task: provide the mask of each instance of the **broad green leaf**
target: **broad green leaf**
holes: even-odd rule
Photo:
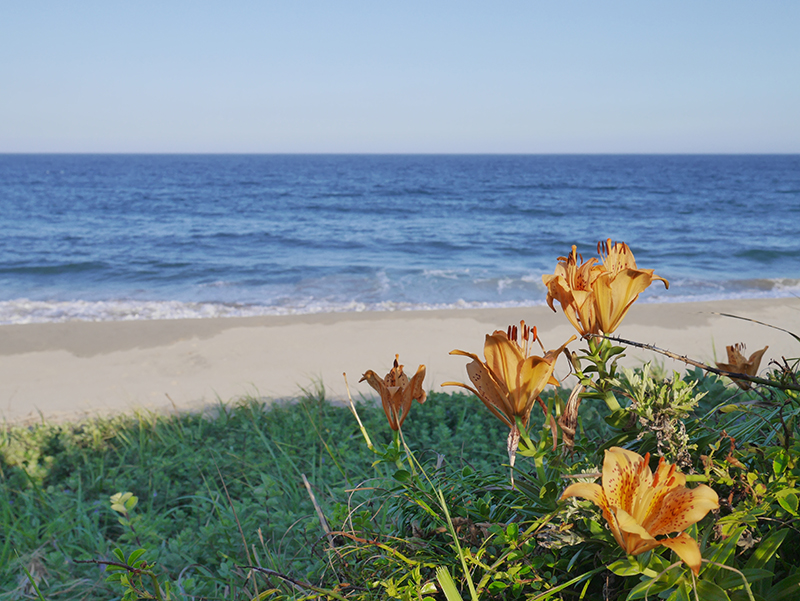
[[[130,554],[127,561],[128,565],[134,566],[135,562],[147,551],[144,549],[137,549]]]
[[[397,481],[403,482],[408,481],[411,476],[410,472],[404,469],[400,469],[395,472],[393,476]]]
[[[781,507],[794,516],[798,516],[798,498],[796,489],[786,489],[779,492],[776,497]]]
[[[730,601],[729,597],[724,590],[712,582],[705,580],[699,580],[697,583],[696,589],[700,599],[704,601]]]
[[[436,577],[442,590],[446,597],[447,601],[463,601],[463,600],[450,574],[445,567],[439,566],[436,570]]]
[[[800,572],[799,572],[787,578],[786,578],[769,589],[765,595],[765,599],[769,601],[783,601],[781,600],[792,601],[800,598]]]
[[[787,453],[784,449],[780,449],[773,460],[773,470],[774,474],[778,477],[784,472],[788,464],[789,458]]]
[[[138,502],[138,497],[132,495],[126,500],[125,501],[125,507],[129,513],[137,504]]]
[[[756,568],[763,569],[775,554],[788,533],[788,529],[784,529],[774,533],[770,536],[762,541],[745,566],[745,568]]]
[[[716,584],[725,590],[743,586],[744,584],[742,576],[734,572],[724,570],[715,580]],[[749,584],[772,577],[773,573],[771,571],[762,569],[743,569],[741,571]]]
[[[608,566],[608,569],[618,576],[631,576],[641,574],[641,570],[637,561],[632,561],[627,557],[613,563]]]

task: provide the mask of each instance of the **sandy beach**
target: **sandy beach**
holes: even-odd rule
[[[371,388],[357,382],[364,371],[371,368],[382,375],[389,369],[396,352],[411,374],[421,362],[427,366],[426,389],[438,389],[444,380],[464,381],[466,358],[447,355],[455,348],[481,353],[485,334],[523,319],[537,327],[547,349],[560,345],[574,333],[566,318],[544,306],[527,308],[404,312],[336,313],[272,317],[105,322],[75,322],[0,326],[0,418],[12,422],[78,418],[142,409],[161,411],[190,410],[248,395],[272,399],[295,397],[304,390],[324,386],[328,399],[347,398],[342,373],[346,371],[353,395],[373,396]],[[649,343],[709,363],[725,357],[725,345],[744,341],[749,353],[769,344],[761,369],[772,359],[800,356],[800,345],[785,333],[749,322],[717,315],[713,312],[729,313],[800,332],[800,299],[789,298],[662,304],[636,304],[615,335],[644,343]],[[630,347],[622,364],[634,367],[655,357],[649,352]],[[667,369],[684,370],[684,364],[658,355]],[[562,359],[555,371],[563,378],[569,371]]]

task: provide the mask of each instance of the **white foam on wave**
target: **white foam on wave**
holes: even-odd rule
[[[345,302],[307,301],[280,306],[228,304],[224,303],[198,303],[174,301],[137,301],[125,300],[103,301],[37,301],[26,299],[17,299],[8,301],[0,301],[0,325],[43,323],[55,323],[71,321],[118,321],[246,317],[257,316],[380,311],[388,312],[405,311],[460,309],[505,308],[541,305],[545,301],[495,303],[459,300],[453,303],[440,303],[426,304],[388,301],[369,303],[355,301]]]
[[[359,300],[335,301],[319,299],[312,296],[283,298],[273,304],[166,301],[116,300],[90,301],[81,300],[67,301],[43,301],[24,298],[0,301],[0,321],[1,325],[79,321],[113,321],[216,318],[327,313],[381,311],[387,312],[462,309],[511,308],[544,305],[544,295],[537,298],[508,301],[468,301],[461,299],[451,302],[419,303],[415,302],[383,301],[368,302]],[[674,303],[745,299],[800,297],[800,280],[784,279],[729,282],[710,282],[696,283],[674,281],[668,292],[657,285],[644,292],[638,302],[655,303]],[[500,293],[509,284],[509,280],[499,279],[492,282]]]

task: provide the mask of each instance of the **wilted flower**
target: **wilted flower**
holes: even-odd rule
[[[398,430],[408,415],[413,400],[423,403],[426,399],[426,393],[422,387],[426,369],[424,365],[420,365],[415,375],[409,380],[408,376],[403,372],[403,366],[398,363],[399,355],[396,354],[392,370],[381,380],[374,371],[370,370],[364,373],[360,381],[365,381],[380,394],[383,407],[392,430]]]
[[[676,466],[661,459],[654,475],[649,468],[649,452],[644,458],[636,453],[617,447],[613,447],[605,452],[602,476],[602,486],[595,483],[578,483],[570,485],[560,498],[579,497],[588,499],[600,507],[612,533],[618,543],[628,555],[638,555],[661,545],[671,549],[698,575],[702,560],[698,543],[683,530],[701,520],[710,510],[719,508],[717,492],[702,484],[692,489],[685,488],[686,477],[676,470]],[[672,538],[663,535],[679,532]]]
[[[747,359],[742,354],[746,346],[742,343],[737,344],[726,347],[728,363],[716,363],[718,368],[728,372],[744,374],[753,377],[758,373],[761,360],[764,354],[769,347],[767,345],[762,349],[755,352]],[[750,386],[749,382],[733,378],[731,379],[741,388],[747,390]]]
[[[484,349],[485,363],[475,354],[460,350],[453,350],[450,354],[470,357],[473,361],[467,365],[467,372],[474,387],[458,382],[447,382],[442,385],[460,386],[474,393],[494,415],[510,428],[509,455],[512,461],[520,438],[515,419],[520,418],[523,426],[527,426],[532,408],[547,383],[557,385],[558,381],[552,376],[557,357],[574,337],[555,350],[547,351],[543,357],[530,354],[531,344],[537,340],[535,328],[531,329],[522,321],[519,328],[510,325],[507,331],[498,330],[486,336]]]
[[[598,253],[601,257],[601,262],[594,258],[585,261],[578,255],[575,245],[568,257],[560,257],[554,274],[543,274],[543,282],[548,290],[547,303],[555,311],[553,302],[557,300],[573,326],[583,335],[604,333],[609,334],[615,331],[635,300],[655,280],[661,280],[668,288],[669,282],[650,270],[638,269],[629,247],[623,242],[614,243],[609,239],[598,244]]]

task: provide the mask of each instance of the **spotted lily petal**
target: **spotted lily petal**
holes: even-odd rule
[[[682,531],[702,519],[709,511],[718,508],[718,495],[708,486],[702,484],[694,488],[689,489],[682,486],[675,488],[665,495],[658,507],[654,507],[652,511],[642,523],[654,536]]]
[[[605,495],[602,487],[595,483],[590,483],[578,482],[567,487],[561,495],[560,500],[572,497],[579,497],[591,501],[601,507],[606,507],[607,503]]]
[[[625,449],[613,447],[606,451],[603,467],[602,486],[595,484],[573,484],[564,491],[561,497],[579,496],[592,500],[600,507],[614,537],[627,554],[636,555],[661,545],[671,547],[697,574],[700,566],[700,553],[696,542],[682,531],[689,526],[698,522],[711,510],[719,507],[717,494],[705,484],[692,489],[685,488],[685,476],[677,471],[675,466],[661,460],[654,475],[649,466],[649,453],[644,457]],[[656,538],[676,532],[681,533],[673,538]]]

